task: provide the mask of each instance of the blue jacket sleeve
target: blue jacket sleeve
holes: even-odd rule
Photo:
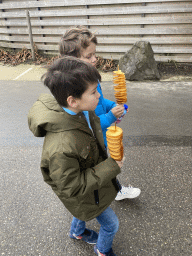
[[[115,103],[115,102],[105,98],[102,99],[104,99],[104,103],[106,107],[106,111],[108,112],[113,108],[118,105]]]
[[[98,116],[100,118],[100,122],[102,130],[104,130],[111,126],[111,124],[115,122],[117,119],[110,110],[107,114],[102,114]]]
[[[113,115],[111,109],[116,106],[116,103],[110,100],[104,98],[103,95],[102,90],[99,82],[98,85],[97,89],[100,94],[100,96],[99,103],[95,111],[96,115],[100,118],[100,121],[101,127],[103,131],[107,129],[110,125],[118,119]]]

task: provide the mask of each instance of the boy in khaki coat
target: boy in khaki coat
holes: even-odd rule
[[[100,124],[100,119],[95,115],[94,111],[97,106],[100,95],[97,90],[97,85],[101,78],[96,68],[88,63],[73,57],[66,57],[56,61],[49,67],[48,71],[43,77],[45,86],[49,88],[52,94],[46,94],[42,95],[29,111],[28,118],[29,127],[35,136],[40,137],[45,136],[41,161],[41,169],[45,182],[49,184],[58,197],[73,216],[70,233],[70,237],[74,239],[80,239],[92,244],[96,244],[93,251],[98,255],[115,256],[111,246],[119,225],[118,218],[109,206],[116,196],[119,188],[115,178],[120,172],[120,167],[122,167],[122,162],[117,162],[113,159],[107,156]],[[99,235],[93,230],[86,229],[85,222],[94,218],[101,224]]]
[[[96,35],[90,31],[87,27],[81,26],[74,26],[76,27],[71,27],[66,30],[65,34],[61,37],[59,45],[59,52],[61,56],[73,56],[78,58],[86,62],[91,64],[92,66],[96,66],[97,61],[96,57],[96,53],[97,39]],[[104,141],[106,149],[107,147],[107,143],[106,134],[107,128],[111,126],[114,122],[118,121],[121,117],[123,113],[125,114],[126,112],[123,104],[118,105],[114,102],[108,99],[104,98],[101,86],[99,80],[97,89],[100,95],[99,102],[95,110],[96,115],[100,118],[100,120]],[[135,198],[139,196],[141,192],[141,190],[130,185],[128,186],[123,186],[119,183],[120,190],[117,195],[115,199],[117,201],[125,199],[131,199]]]

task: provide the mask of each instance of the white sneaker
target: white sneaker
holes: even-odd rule
[[[132,199],[138,197],[140,195],[141,191],[139,188],[135,188],[130,185],[127,187],[122,186],[121,190],[118,193],[115,199],[115,200],[119,201],[120,200],[127,199],[125,198]]]

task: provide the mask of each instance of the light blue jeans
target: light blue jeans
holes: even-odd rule
[[[105,253],[109,251],[112,247],[113,240],[115,235],[118,230],[119,226],[119,222],[117,217],[113,210],[109,207],[98,216],[96,218],[100,225],[101,225],[98,237],[97,246],[97,247],[101,253]],[[71,233],[76,235],[77,236],[81,235],[85,230],[86,223],[74,217],[73,218],[71,225]]]

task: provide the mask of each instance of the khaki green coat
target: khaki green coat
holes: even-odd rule
[[[81,220],[88,221],[98,216],[109,206],[116,196],[118,189],[116,181],[116,176],[120,173],[120,169],[116,162],[112,158],[107,157],[100,123],[100,119],[96,116],[94,112],[89,112],[90,121],[93,131],[91,131],[83,114],[71,115],[64,111],[51,94],[43,94],[31,108],[28,115],[28,121],[29,127],[35,136],[40,137],[45,136],[41,161],[41,169],[45,182],[51,186],[53,190],[72,215]]]

